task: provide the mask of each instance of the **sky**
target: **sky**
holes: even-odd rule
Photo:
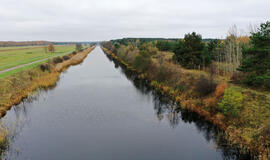
[[[150,37],[155,38],[159,37],[168,38],[182,38],[186,34],[194,31],[201,34],[203,38],[225,38],[229,29],[233,25],[237,25],[239,33],[244,34],[248,34],[250,26],[256,26],[270,19],[270,0],[0,0],[0,41],[26,41],[37,40],[60,41],[97,41],[115,39],[127,37]]]

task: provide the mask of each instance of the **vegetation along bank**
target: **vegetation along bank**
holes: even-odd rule
[[[32,68],[28,69],[27,68],[15,74],[13,74],[4,78],[0,79],[0,117],[3,117],[10,108],[14,105],[18,104],[25,98],[35,90],[39,88],[46,88],[54,86],[58,80],[61,72],[67,69],[69,66],[78,64],[82,62],[87,56],[96,46],[91,46],[90,48],[82,49],[76,52],[76,51],[64,56],[58,57],[51,59],[44,63],[38,65]]]
[[[195,32],[185,35],[184,39],[177,40],[173,39],[168,40],[142,39],[128,39],[114,40],[103,43],[103,50],[110,56],[119,62],[123,64],[132,71],[137,72],[140,78],[149,80],[154,88],[160,90],[164,94],[169,95],[184,108],[192,110],[203,116],[209,121],[218,126],[226,133],[226,137],[232,144],[236,144],[245,151],[252,151],[254,158],[263,159],[270,159],[270,61],[270,22],[262,23],[259,28],[251,33],[250,36],[239,36],[235,26],[230,29],[227,39],[203,40],[201,36]]]

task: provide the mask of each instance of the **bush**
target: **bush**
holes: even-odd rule
[[[145,57],[141,55],[137,55],[139,56],[136,56],[133,64],[134,68],[138,69],[140,71],[145,71],[151,64],[151,58],[149,57]]]
[[[63,56],[63,58],[62,56],[63,60],[69,60],[71,58],[68,56]]]
[[[195,89],[194,87],[195,92],[196,92],[201,96],[206,96],[211,93],[215,91],[217,84],[213,82],[214,81],[208,79],[204,76],[201,76],[195,85]]]
[[[204,100],[205,104],[208,108],[208,109],[210,112],[211,113],[216,113],[217,107],[216,106],[218,101],[217,100],[215,97],[212,97],[208,98]]]
[[[226,89],[222,100],[219,104],[218,102],[218,109],[226,116],[236,117],[239,113],[243,107],[243,96],[241,92],[238,88],[234,87],[231,87]]]
[[[160,82],[164,82],[166,81],[168,82],[174,80],[175,78],[173,77],[175,73],[172,67],[171,69],[170,66],[164,65],[161,64],[157,71],[156,75],[156,79]],[[172,82],[175,83],[175,81]]]
[[[75,51],[73,51],[72,54],[75,55],[78,53]]]
[[[47,71],[50,71],[50,65],[46,63],[47,64],[42,64],[41,63],[40,68],[44,73],[47,69]]]
[[[261,75],[259,76],[254,73],[252,73],[245,77],[244,81],[243,79],[243,83],[245,83],[245,84],[257,87],[262,87],[268,90],[270,90],[270,73],[265,73],[267,74]]]
[[[219,84],[216,88],[215,92],[215,96],[218,98],[221,98],[224,94],[227,87],[227,84],[223,83]]]
[[[60,57],[56,57],[54,58],[53,59],[53,63],[55,64],[64,62],[62,61],[64,60]]]
[[[181,93],[185,91],[186,88],[184,83],[182,82],[176,86],[175,89],[180,92],[181,92]]]
[[[270,125],[267,125],[267,126],[263,128],[260,134],[259,141],[260,143],[264,143],[266,146],[267,147],[269,148],[270,146]]]
[[[235,72],[235,74],[234,72],[231,78],[231,79],[234,83],[238,83],[242,81],[244,78],[244,74],[241,72]]]

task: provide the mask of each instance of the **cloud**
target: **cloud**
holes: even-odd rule
[[[1,0],[0,11],[0,40],[40,40],[63,41],[82,41],[105,40],[126,37],[183,37],[185,33],[195,31],[199,33],[204,37],[216,38],[225,37],[227,31],[231,25],[235,24],[240,28],[247,29],[250,24],[256,24],[270,20],[270,14],[269,10],[270,0],[203,0],[191,0],[187,1],[179,0],[92,0],[30,0]]]

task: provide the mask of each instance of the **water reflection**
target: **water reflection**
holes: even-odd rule
[[[150,94],[152,95],[152,99],[154,103],[154,108],[156,116],[159,121],[165,120],[169,122],[169,123],[172,128],[176,128],[180,122],[190,123],[194,123],[198,132],[200,132],[208,142],[213,141],[216,145],[216,150],[221,153],[224,160],[241,160],[256,159],[256,157],[251,155],[249,152],[239,148],[238,146],[232,145],[225,139],[224,132],[217,127],[213,125],[207,121],[202,117],[196,113],[186,109],[183,109],[170,98],[163,95],[157,91],[152,89],[147,80],[138,79],[136,74],[127,70],[125,66],[112,59],[111,57],[107,56],[110,60],[114,62],[116,68],[120,68],[121,72],[130,80],[137,90],[146,96]]]
[[[50,90],[56,87],[54,86],[55,87],[51,87],[48,89],[39,89],[35,92],[28,96],[27,98],[23,99],[21,103],[12,107],[11,109],[15,116],[7,116],[3,117],[0,121],[2,128],[8,133],[7,138],[7,142],[3,147],[3,148],[0,152],[1,157],[0,158],[1,159],[9,160],[11,156],[13,159],[19,156],[20,152],[20,148],[16,146],[12,146],[22,132],[22,130],[26,125],[31,123],[31,116],[29,116],[29,112],[30,112],[33,105],[33,102],[37,101],[41,98],[45,99],[46,98],[45,94]],[[17,148],[14,150],[10,151],[10,147]]]
[[[241,154],[237,147],[229,145],[225,140],[222,132],[195,113],[182,109],[173,101],[169,97],[163,96],[157,91],[153,90],[147,81],[142,81],[118,63],[114,63],[117,70],[112,69],[111,64],[107,66],[118,76],[118,70],[127,77],[120,76],[122,79],[117,79],[113,82],[115,83],[124,78],[124,83],[128,84],[128,90],[123,87],[119,93],[125,94],[135,88],[139,96],[147,97],[149,99],[144,102],[145,107],[139,108],[137,104],[129,108],[125,106],[129,104],[129,101],[117,101],[118,96],[113,95],[119,90],[119,83],[111,90],[112,83],[110,78],[103,82],[109,82],[106,87],[101,82],[97,88],[97,83],[100,79],[92,79],[99,76],[89,76],[84,79],[80,78],[71,79],[80,75],[90,73],[89,68],[93,68],[93,62],[97,61],[97,58],[104,60],[104,57],[96,57],[97,53],[85,63],[86,67],[78,69],[67,77],[59,84],[57,89],[48,94],[43,90],[32,96],[24,100],[20,105],[13,107],[11,112],[3,119],[10,128],[10,151],[6,157],[12,157],[12,159],[30,159],[31,155],[37,159],[56,159],[58,153],[66,153],[57,159],[68,159],[73,156],[80,156],[81,159],[87,159],[91,156],[96,156],[100,158],[90,158],[95,159],[111,159],[111,155],[120,154],[125,154],[123,160],[130,156],[130,159],[165,159],[162,156],[172,159],[176,159],[187,151],[194,152],[199,155],[207,153],[220,156],[216,152],[205,148],[201,152],[199,147],[203,141],[203,146],[207,146],[202,138],[196,133],[195,126],[200,134],[204,136],[207,141],[212,144],[213,142],[217,145],[215,149],[223,155],[223,159],[250,159],[249,155]],[[186,135],[178,139],[178,135],[175,131],[185,132],[189,135],[189,131],[192,131],[198,139],[193,141],[193,139],[186,141],[193,144],[191,148],[183,151],[174,149],[181,146],[182,141]],[[153,158],[143,157],[138,158],[139,153],[145,153],[150,152],[157,157]],[[168,123],[172,130],[168,129],[168,124],[162,125],[156,125],[158,121]],[[112,108],[111,102],[122,106]],[[108,76],[108,72],[103,72],[100,77]],[[135,94],[131,94],[125,97],[132,99]],[[108,96],[108,101],[103,103],[104,96]],[[192,129],[180,128],[183,126],[192,127]],[[167,148],[159,149],[165,143]],[[42,152],[45,158],[39,157]],[[71,86],[75,82],[80,85]],[[193,125],[183,125],[185,122]],[[126,78],[133,84],[132,87]],[[71,91],[75,94],[66,94]],[[77,101],[68,101],[73,98]],[[153,106],[153,110],[150,108],[147,106]],[[71,146],[66,144],[71,144],[77,147]],[[112,144],[114,147],[107,147]],[[80,101],[84,103],[78,105]],[[105,62],[101,61],[103,66]],[[78,91],[78,97],[75,95]],[[54,147],[54,150],[49,150]],[[143,154],[147,156],[150,154]]]

